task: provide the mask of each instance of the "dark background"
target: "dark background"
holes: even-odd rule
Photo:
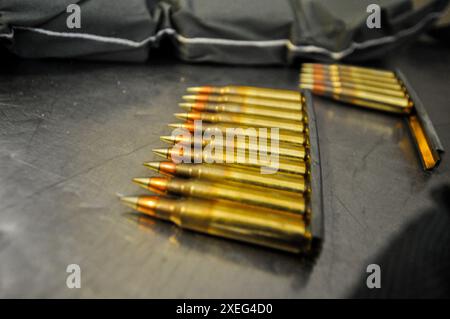
[[[300,67],[242,67],[184,64],[162,54],[145,64],[98,63],[94,62],[18,60],[3,52],[1,56],[0,75],[0,297],[82,297],[259,298],[346,297],[365,279],[365,266],[374,262],[406,226],[432,204],[429,193],[432,188],[450,180],[450,166],[445,158],[439,169],[431,175],[423,172],[403,118],[345,106],[320,98],[315,99],[322,158],[326,236],[323,251],[315,263],[300,257],[181,230],[172,225],[135,216],[117,200],[117,195],[146,194],[131,182],[131,178],[153,174],[140,163],[154,159],[151,149],[163,146],[158,137],[171,133],[166,123],[177,122],[172,114],[179,110],[177,104],[186,87],[207,84],[237,84],[296,89]],[[409,79],[424,103],[446,149],[450,148],[450,117],[449,106],[450,48],[430,41],[421,41],[401,51],[395,52],[374,64],[390,68],[400,68]],[[82,289],[66,288],[66,266],[73,263],[79,264],[82,271]]]

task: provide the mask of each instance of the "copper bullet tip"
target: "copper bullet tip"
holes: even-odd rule
[[[152,169],[156,171],[159,171],[160,167],[160,162],[145,162],[143,165]]]
[[[191,111],[194,104],[192,103],[180,103],[178,104],[180,108],[185,109],[183,110]]]
[[[174,113],[174,116],[178,118],[178,119],[187,120],[189,119],[189,113]]]
[[[172,144],[176,142],[177,141],[176,137],[172,136],[160,136],[160,139],[164,142],[169,143],[167,144]]]
[[[142,187],[147,188],[149,184],[150,180],[150,178],[133,178],[133,182],[137,184]]]
[[[121,197],[120,200],[126,205],[134,209],[136,209],[136,208],[138,204],[139,198],[137,197]]]
[[[160,149],[153,149],[153,152],[156,154],[165,158],[169,158],[168,157],[170,153],[170,150],[167,148],[164,148]]]

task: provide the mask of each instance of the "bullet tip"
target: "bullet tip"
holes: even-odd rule
[[[133,178],[133,182],[145,188],[149,185],[150,179],[148,178]]]
[[[187,113],[174,113],[174,116],[179,119],[185,120],[189,119],[189,114]]]
[[[124,203],[124,204],[134,209],[137,207],[139,198],[137,197],[126,197],[124,196],[119,199]]]
[[[164,148],[162,149],[153,149],[153,151],[155,154],[163,157],[166,158],[169,156],[169,149],[164,149]]]
[[[145,166],[157,171],[159,171],[160,167],[160,162],[147,162],[143,164]]]
[[[160,136],[160,139],[164,142],[169,143],[167,144],[172,144],[176,142],[176,138],[172,136]]]
[[[193,106],[193,104],[191,103],[179,103],[179,107],[185,110],[190,111],[191,111],[191,110]]]
[[[202,87],[189,87],[188,89],[187,87],[187,92],[195,93],[200,92],[202,91]]]
[[[172,123],[167,125],[170,127],[173,128],[183,128],[183,123]]]
[[[196,100],[196,95],[185,95],[181,98],[184,100],[188,100],[191,101]]]

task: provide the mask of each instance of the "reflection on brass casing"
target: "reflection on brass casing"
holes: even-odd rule
[[[187,89],[188,92],[196,93],[201,94],[210,94],[233,95],[249,96],[253,97],[260,98],[276,99],[301,102],[301,95],[298,91],[279,89],[265,88],[246,86],[225,86],[221,87],[205,86],[200,87],[192,87]]]
[[[295,114],[298,113],[298,117],[300,122],[302,116],[301,111],[286,110],[267,107],[247,105],[243,105],[230,103],[214,103],[197,102],[193,103],[179,103],[180,107],[188,111],[221,113],[222,112],[226,113],[230,113],[261,116],[270,117],[276,119],[280,119],[295,120],[296,117]]]
[[[228,129],[242,129],[245,131],[245,135],[254,137],[259,138],[260,134],[258,130],[247,130],[249,126],[229,124],[223,123],[209,123],[203,122],[201,128],[203,132],[207,132],[211,134],[215,131],[222,134]],[[305,134],[291,132],[280,128],[279,130],[278,139],[280,143],[287,143],[297,145],[303,145],[306,143]],[[169,126],[173,128],[183,128],[189,130],[190,132],[194,132],[194,122],[189,121],[182,123],[170,124]],[[270,128],[266,128],[266,139],[272,139],[271,132]]]
[[[352,78],[361,80],[378,81],[383,81],[386,83],[395,84],[399,83],[396,77],[379,77],[381,76],[362,72],[357,72],[353,70],[325,68],[311,68],[302,66],[302,73],[308,73],[319,74],[325,76],[329,76],[327,77],[334,76]]]
[[[312,63],[305,63],[301,66],[307,69],[312,69],[316,68],[323,69],[348,70],[357,73],[365,74],[374,76],[378,78],[382,77],[383,78],[387,77],[388,78],[397,78],[394,72],[386,70],[380,70],[372,68],[354,66],[350,65],[332,64],[326,65],[328,64]]]
[[[427,138],[423,128],[419,120],[416,115],[412,115],[408,117],[408,122],[410,129],[411,135],[412,135],[419,153],[422,164],[425,170],[429,170],[433,169],[437,165],[440,160],[440,156],[431,146]]]
[[[407,114],[411,112],[411,107],[400,107],[391,105],[358,98],[351,97],[330,92],[331,91],[325,91],[320,87],[318,88],[313,85],[305,84],[301,83],[300,86],[303,89],[309,89],[314,93],[323,96],[327,96],[333,99],[341,102],[350,104],[360,106],[371,109],[393,113],[402,114]]]
[[[299,86],[304,89],[308,89],[313,90],[314,93],[321,94],[337,95],[361,99],[378,102],[403,108],[408,108],[412,107],[412,104],[408,97],[400,97],[390,96],[372,92],[362,90],[358,90],[341,87],[331,87],[320,84],[305,84],[303,83]]]
[[[356,84],[361,85],[368,86],[393,90],[403,91],[402,83],[391,83],[378,80],[380,79],[375,80],[371,79],[363,79],[350,77],[343,75],[331,75],[321,74],[303,73],[303,71],[300,75],[300,81],[303,82],[319,81],[336,82]]]
[[[154,192],[161,194],[169,194],[194,197],[208,199],[219,199],[252,205],[259,206],[301,214],[305,212],[305,201],[302,194],[278,190],[271,190],[271,197],[267,196],[267,189],[257,186],[239,183],[225,182],[224,181],[218,182],[199,179],[189,179],[152,177],[154,178],[140,178],[134,179],[138,184]]]
[[[183,97],[183,99],[188,101],[203,102],[228,103],[233,103],[245,105],[250,105],[270,107],[274,108],[291,110],[298,111],[302,111],[302,102],[297,102],[282,100],[263,98],[252,97],[248,96],[228,95],[188,95]]]
[[[310,232],[306,228],[305,223],[299,215],[286,212],[282,212],[264,208],[258,208],[234,203],[191,198],[175,200],[154,196],[148,196],[135,199],[124,198],[123,202],[137,202],[131,207],[150,216],[173,222],[183,228],[217,236],[233,239],[294,253],[300,253],[309,249],[312,237]]]
[[[143,164],[149,167],[156,169],[158,172],[172,176],[189,177],[205,179],[216,181],[224,180],[271,188],[300,193],[302,193],[306,190],[305,177],[300,175],[286,174],[279,172],[272,174],[261,174],[260,170],[255,168],[249,167],[244,168],[235,167],[224,164],[185,164],[183,163],[177,164],[170,162],[162,162],[152,166],[152,163]]]
[[[278,171],[286,173],[303,175],[306,171],[305,161],[299,160],[287,160],[280,157],[276,163],[270,161],[259,158],[253,160],[246,154],[245,158],[241,159],[235,153],[232,157],[232,161],[227,161],[226,155],[218,153],[210,154],[206,152],[202,152],[199,154],[192,152],[189,154],[183,154],[182,149],[178,150],[170,149],[162,149],[165,151],[159,150],[153,150],[156,154],[175,161],[181,160],[185,157],[189,158],[190,163],[225,163],[236,166],[248,167],[248,166],[260,168],[266,168],[270,170]]]
[[[292,146],[288,144],[280,143],[272,148],[272,141],[267,139],[266,141],[258,141],[255,137],[247,139],[245,136],[235,138],[227,143],[227,140],[217,139],[210,139],[202,138],[197,140],[193,137],[186,137],[182,135],[174,137],[163,136],[161,139],[166,142],[176,143],[180,143],[188,145],[194,145],[196,142],[203,146],[207,146],[211,149],[217,150],[218,149],[234,149],[234,153],[237,150],[242,150],[259,153],[265,151],[269,154],[278,154],[279,156],[287,159],[292,158],[304,159],[307,151],[304,146]]]
[[[404,98],[408,96],[406,94],[403,88],[397,89],[380,87],[359,83],[348,82],[336,80],[335,81],[331,81],[327,79],[322,79],[315,77],[301,77],[301,83],[309,85],[323,85],[326,87],[330,87],[337,88],[341,87],[350,89],[355,90],[360,90],[372,92],[376,93]]]
[[[176,117],[181,119],[194,121],[199,120],[212,123],[221,123],[236,124],[254,127],[277,128],[298,133],[302,133],[304,130],[304,124],[301,122],[278,119],[274,119],[267,117],[263,117],[247,115],[243,115],[234,113],[209,113],[191,112],[189,113],[179,113],[175,114]],[[305,117],[300,113],[297,118],[302,121]]]

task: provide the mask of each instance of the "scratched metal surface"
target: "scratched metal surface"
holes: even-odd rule
[[[173,122],[178,100],[187,86],[206,83],[217,84],[236,83],[296,89],[297,69],[271,67],[258,68],[184,64],[164,59],[147,65],[53,61],[12,61],[3,59],[0,82],[0,297],[319,297],[347,297],[364,274],[365,268],[382,250],[388,248],[390,240],[412,219],[431,204],[428,194],[432,187],[450,179],[450,164],[446,159],[437,173],[429,177],[421,171],[413,146],[403,121],[398,118],[336,105],[323,99],[316,99],[316,103],[324,178],[324,195],[326,219],[326,240],[322,253],[315,264],[296,257],[242,244],[182,231],[166,223],[135,219],[117,200],[117,194],[142,194],[146,193],[130,182],[131,178],[151,174],[141,163],[153,159],[151,149],[162,145],[158,137],[169,132],[166,123]],[[450,76],[450,50],[434,45],[417,44],[414,48],[387,58],[383,64],[400,67],[409,78],[426,105],[446,148],[450,149],[450,113],[448,109]],[[81,289],[67,289],[66,284],[66,266],[73,263],[80,264],[82,271]]]

